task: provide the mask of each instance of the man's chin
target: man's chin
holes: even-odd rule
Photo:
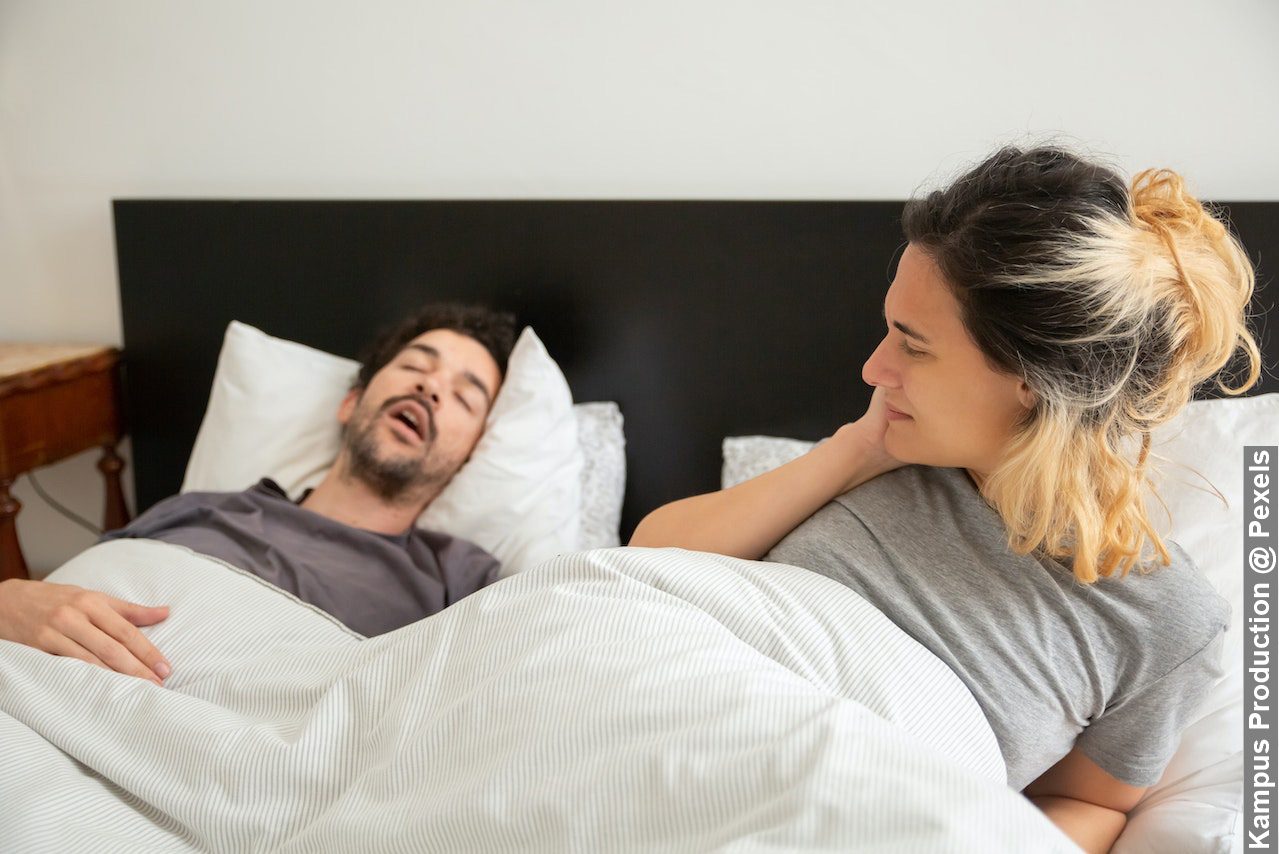
[[[350,467],[349,474],[384,500],[389,502],[400,503],[414,499],[417,494],[426,491],[426,481],[418,470],[388,464],[384,461],[377,463],[354,464]]]
[[[411,446],[401,440],[393,438],[388,441],[378,443],[376,450],[377,459],[393,463],[401,463],[415,460],[422,463],[425,459],[427,450],[424,446]]]

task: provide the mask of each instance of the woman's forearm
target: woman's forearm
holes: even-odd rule
[[[628,545],[654,547],[671,546],[757,560],[788,533],[834,497],[884,472],[883,462],[870,453],[855,424],[849,424],[804,455],[780,467],[731,488],[674,501],[651,512],[638,525]]]
[[[1031,796],[1030,800],[1073,841],[1089,854],[1103,854],[1110,851],[1126,825],[1127,815],[1122,812],[1072,798],[1056,796]]]

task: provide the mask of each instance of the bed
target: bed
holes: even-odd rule
[[[141,839],[153,850],[813,849],[858,846],[890,850],[1073,850],[1068,841],[1002,782],[1002,763],[972,698],[944,667],[846,589],[808,573],[674,550],[612,549],[564,553],[407,629],[362,641],[322,614],[218,562],[153,542],[102,545],[59,570],[60,578],[126,596],[164,595],[191,606],[152,637],[198,662],[162,697],[127,679],[15,649],[0,657],[4,738],[8,839],[39,847],[131,851]],[[235,320],[338,358],[352,356],[369,331],[428,298],[484,299],[513,311],[534,328],[562,370],[575,401],[615,402],[625,420],[625,486],[617,534],[623,544],[640,517],[663,502],[720,487],[726,437],[766,436],[813,441],[862,412],[870,399],[858,368],[882,333],[881,302],[899,240],[898,202],[280,201],[123,200],[114,204],[125,343],[127,403],[139,511],[182,487],[229,325]],[[1115,850],[1168,851],[1167,815],[1192,816],[1174,831],[1179,850],[1228,851],[1236,842],[1230,800],[1238,754],[1214,745],[1155,789]],[[1279,254],[1279,203],[1235,203],[1228,213],[1268,282],[1267,259]],[[1166,443],[1219,447],[1229,425],[1205,388],[1204,413]],[[1269,374],[1246,401],[1224,401],[1253,430],[1274,414],[1279,381]],[[1205,709],[1204,730],[1238,732],[1233,708]],[[1262,324],[1267,366],[1279,365],[1279,352]],[[59,804],[84,804],[83,817],[69,820]],[[1186,517],[1223,521],[1187,504]]]

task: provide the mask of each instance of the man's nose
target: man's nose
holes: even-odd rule
[[[418,379],[415,386],[418,394],[430,399],[432,403],[438,406],[441,398],[438,386],[438,380],[430,377],[425,377]]]

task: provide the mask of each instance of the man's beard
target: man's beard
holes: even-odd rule
[[[343,446],[347,452],[347,474],[363,483],[382,499],[390,503],[401,504],[416,502],[434,485],[448,480],[453,472],[432,458],[434,429],[428,430],[428,436],[423,439],[425,446],[420,454],[384,458],[378,455],[378,443],[375,434],[379,420],[387,408],[403,398],[393,398],[371,413],[361,414],[359,408],[343,428],[342,435]]]

